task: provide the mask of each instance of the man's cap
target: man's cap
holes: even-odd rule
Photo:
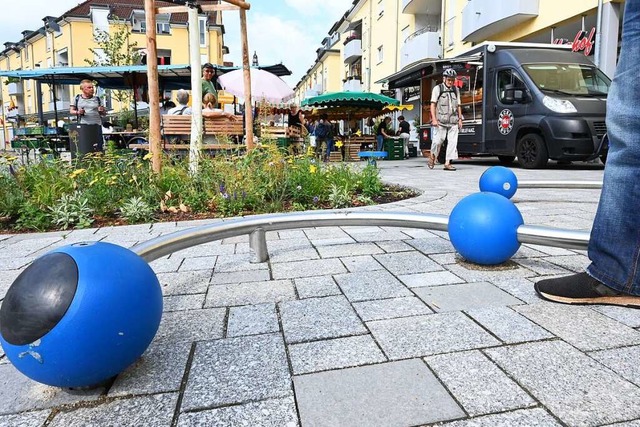
[[[208,63],[203,64],[202,68],[204,69],[209,68],[213,69],[214,67],[211,63],[207,62]]]

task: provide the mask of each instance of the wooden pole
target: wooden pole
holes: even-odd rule
[[[251,80],[249,60],[249,54],[247,30],[246,19],[246,10],[242,7],[239,12],[240,14],[241,41],[244,80],[245,108],[245,123],[246,145],[248,152],[254,148],[253,133],[253,106],[251,92]],[[233,3],[233,2],[227,0],[228,2]]]
[[[189,169],[191,174],[195,175],[198,171],[203,130],[202,103],[201,63],[200,54],[199,26],[198,19],[198,11],[196,7],[188,7],[188,16],[189,48],[191,71],[191,102],[192,116],[190,143],[189,158]]]
[[[246,10],[250,9],[250,4],[245,2],[241,0],[222,0],[225,2],[239,7],[244,10]]]
[[[149,98],[149,144],[152,157],[152,168],[153,172],[159,174],[162,168],[161,159],[161,145],[159,83],[157,65],[156,24],[154,0],[145,0],[146,39],[147,41],[147,74]]]

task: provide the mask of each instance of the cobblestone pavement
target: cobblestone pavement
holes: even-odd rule
[[[298,229],[267,233],[270,261],[253,264],[247,236],[231,238],[180,251],[152,262],[164,295],[164,315],[156,338],[141,359],[104,387],[90,390],[66,390],[40,385],[17,373],[0,348],[0,426],[415,426],[420,425],[485,426],[640,426],[640,331],[640,310],[611,307],[573,307],[544,302],[534,294],[533,284],[542,278],[581,271],[589,262],[584,251],[525,245],[503,266],[480,268],[457,258],[445,232],[369,226]],[[460,198],[477,190],[478,178],[487,167],[497,164],[494,158],[459,162],[457,172],[426,168],[426,159],[378,163],[384,180],[414,187],[424,192],[415,199],[363,209],[371,210],[448,214]],[[213,221],[168,223],[38,234],[0,235],[0,299],[27,263],[56,247],[79,241],[109,241],[128,247],[160,235]],[[597,205],[599,190],[520,189],[513,198],[528,224],[589,230]],[[520,180],[602,180],[602,166],[579,163],[533,171],[514,168]]]

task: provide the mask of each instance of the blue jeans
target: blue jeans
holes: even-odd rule
[[[589,242],[588,255],[591,262],[586,272],[612,289],[640,296],[640,97],[637,82],[637,74],[640,67],[640,0],[626,0],[622,32],[622,46],[614,79],[608,95],[606,120],[610,146],[605,169],[603,187]]]
[[[335,145],[335,142],[333,138],[328,138],[326,141],[326,147],[325,160],[329,160],[330,156],[330,154],[333,150]]]
[[[377,151],[383,151],[383,143],[384,139],[383,135],[376,135],[377,147]]]

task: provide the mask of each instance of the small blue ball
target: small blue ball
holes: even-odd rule
[[[62,387],[85,387],[97,385],[117,375],[141,356],[156,334],[162,315],[162,292],[156,275],[147,263],[131,250],[109,243],[93,242],[74,244],[56,249],[37,259],[18,276],[8,291],[0,311],[0,342],[8,358],[18,370],[31,379],[48,385]]]
[[[517,228],[524,223],[522,215],[514,204],[506,198],[494,193],[484,192],[473,194],[465,197],[455,206],[450,215],[448,225],[448,234],[455,249],[466,259],[477,264],[492,265],[503,263],[516,253],[520,246],[517,237]]]
[[[518,182],[516,175],[508,168],[501,166],[495,166],[486,170],[481,176],[479,182],[479,187],[481,192],[490,192],[499,194],[509,199],[516,193]]]

